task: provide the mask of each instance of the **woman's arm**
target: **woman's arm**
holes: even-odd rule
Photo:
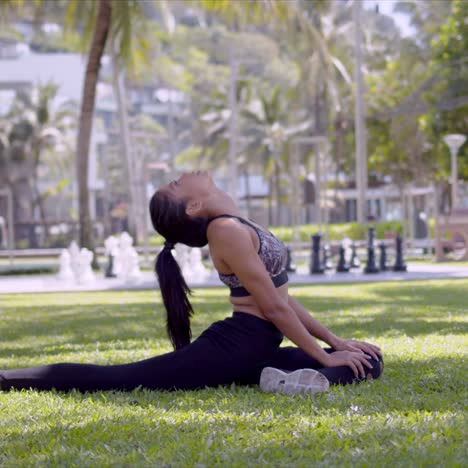
[[[326,343],[331,347],[334,348],[337,343],[338,337],[329,330],[316,319],[303,307],[301,303],[296,300],[296,299],[289,295],[288,298],[288,303],[297,315],[299,319],[304,326],[310,334]]]
[[[338,337],[325,327],[306,310],[299,301],[289,295],[288,298],[288,303],[295,312],[301,322],[310,334],[328,344],[329,346],[338,351],[351,351],[367,353],[377,360],[382,356],[381,350],[376,346],[369,343],[354,340],[350,340]]]

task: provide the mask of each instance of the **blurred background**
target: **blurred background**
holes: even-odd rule
[[[128,230],[137,246],[156,247],[163,241],[153,232],[147,213],[148,200],[156,188],[184,171],[209,168],[215,179],[239,204],[245,216],[271,229],[286,242],[308,242],[312,233],[320,230],[327,240],[365,239],[368,224],[374,225],[379,238],[391,238],[400,231],[408,246],[434,252],[432,240],[438,216],[468,216],[468,149],[464,137],[468,132],[468,2],[461,0],[69,0],[1,0],[0,13],[0,254],[10,262],[31,249],[41,249],[45,258],[74,241],[94,251],[108,236]],[[449,229],[446,244],[467,241]]]

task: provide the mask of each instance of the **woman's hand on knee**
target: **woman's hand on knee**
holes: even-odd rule
[[[372,357],[360,351],[359,352],[353,351],[335,351],[327,356],[325,364],[326,367],[346,366],[350,367],[354,374],[356,378],[365,378],[366,374],[365,369],[372,369],[373,367],[369,360]]]
[[[334,344],[333,348],[338,351],[348,351],[361,353],[365,353],[373,357],[377,362],[382,358],[382,354],[381,350],[378,346],[365,342],[351,339],[337,338],[337,340],[332,344]]]

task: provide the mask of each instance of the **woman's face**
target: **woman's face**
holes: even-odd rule
[[[197,171],[183,174],[176,180],[174,180],[159,189],[174,198],[190,201],[203,199],[209,196],[215,188],[215,185],[211,176],[207,171]]]

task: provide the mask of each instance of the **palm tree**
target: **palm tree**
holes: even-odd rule
[[[77,139],[76,160],[78,187],[80,238],[80,245],[93,250],[93,235],[89,208],[88,175],[90,142],[97,86],[102,58],[111,42],[118,66],[127,66],[134,70],[144,57],[148,48],[144,37],[145,29],[140,27],[145,17],[142,8],[148,8],[148,2],[140,2],[136,0],[68,0],[66,7],[66,24],[69,29],[78,28],[81,32],[83,51],[88,50],[79,120],[79,126]],[[24,8],[31,9],[32,4],[23,0],[1,0],[1,11],[2,17]],[[35,0],[34,8],[41,9],[41,0]],[[156,4],[162,8],[166,5],[164,0],[159,0]]]
[[[95,102],[96,89],[102,57],[110,45],[111,52],[117,65],[132,68],[138,67],[148,48],[143,34],[146,30],[140,27],[144,19],[143,4],[135,0],[69,0],[67,11],[67,23],[69,27],[83,27],[83,44],[89,44],[89,49],[84,81],[77,141],[77,164],[79,203],[80,245],[93,250],[93,236],[89,208],[89,196],[87,184],[89,160],[89,150]],[[128,135],[128,127],[120,130],[124,135]],[[129,190],[130,202],[132,199],[132,190]],[[131,164],[127,156],[127,168]],[[129,177],[129,183],[133,182]]]
[[[41,193],[39,186],[39,167],[44,164],[44,157],[47,150],[52,149],[59,145],[64,145],[66,132],[70,129],[75,114],[72,106],[67,101],[54,110],[52,104],[58,93],[58,86],[49,82],[45,85],[40,85],[30,93],[18,92],[12,107],[0,125],[0,185],[9,186],[14,196],[16,222],[31,222],[34,217],[34,207],[38,207],[47,240],[46,216],[44,204],[45,200],[55,189],[50,189]],[[35,246],[34,234],[30,233],[30,242]]]

